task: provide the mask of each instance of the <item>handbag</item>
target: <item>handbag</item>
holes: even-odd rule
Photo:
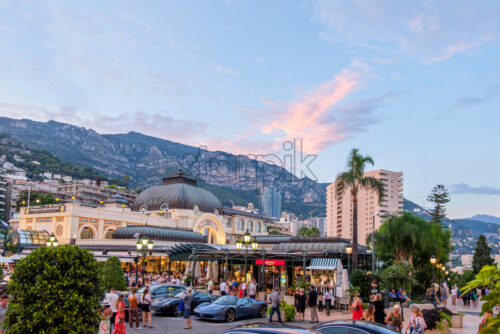
[[[183,311],[184,309],[184,300],[181,299],[179,302],[178,309],[178,311]]]

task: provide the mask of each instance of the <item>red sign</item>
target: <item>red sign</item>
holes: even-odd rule
[[[285,264],[285,260],[264,260],[264,265],[275,266],[284,266]],[[256,260],[255,263],[257,265],[262,265],[262,259],[258,260]]]

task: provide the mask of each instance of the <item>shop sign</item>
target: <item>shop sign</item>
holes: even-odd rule
[[[285,264],[285,260],[264,260],[264,265],[273,266],[284,266]],[[261,259],[259,259],[255,261],[256,266],[257,265],[262,265],[263,260]]]

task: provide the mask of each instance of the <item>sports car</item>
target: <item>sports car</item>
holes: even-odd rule
[[[231,322],[237,319],[260,317],[265,317],[267,310],[268,303],[260,300],[256,300],[249,298],[239,298],[235,296],[225,296],[221,297],[211,304],[209,303],[203,303],[197,306],[194,310],[193,315],[202,319],[213,320],[220,320],[228,322]]]
[[[179,303],[182,293],[178,293],[175,297],[163,297],[153,300],[152,305],[152,310],[157,314],[166,314],[178,316],[182,316],[183,312],[178,310]],[[201,292],[194,292],[191,307],[194,308],[202,303],[211,303],[219,297]]]

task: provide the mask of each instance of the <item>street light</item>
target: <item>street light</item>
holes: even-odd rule
[[[261,286],[261,291],[263,292],[267,291],[265,289],[265,258],[267,254],[267,253],[266,249],[262,249],[261,256],[262,254],[262,258],[261,275],[261,281],[262,279]]]
[[[345,248],[345,250],[348,256],[348,273],[350,276],[350,256],[352,252],[352,245],[348,244]]]
[[[47,247],[57,247],[58,245],[58,241],[53,232],[49,237],[46,243]]]
[[[142,238],[138,240],[136,245],[138,254],[138,258],[140,256],[139,253],[143,255],[143,263],[144,267],[142,271],[142,283],[144,284],[145,269],[146,263],[146,257],[148,252],[151,253],[154,247],[154,242],[147,236],[143,236]],[[138,283],[138,266],[137,264],[136,267],[136,286]],[[138,260],[137,263],[138,264]]]
[[[244,273],[244,280],[246,283],[247,267],[248,248],[250,244],[250,246],[253,251],[257,250],[258,246],[258,242],[256,240],[254,236],[253,239],[249,231],[247,230],[243,236],[243,242],[240,236],[236,243],[236,247],[239,252],[242,248],[244,242],[245,246],[245,251],[244,256],[245,260]]]
[[[433,254],[430,258],[430,262],[432,266],[432,302],[435,308],[437,306],[436,303],[435,298],[434,281],[435,283],[434,274],[434,268],[436,264],[437,260],[436,256],[434,255]]]
[[[376,272],[375,271],[376,260],[375,255],[375,216],[380,216],[380,211],[377,211],[373,216],[373,220],[372,239],[372,273]]]

